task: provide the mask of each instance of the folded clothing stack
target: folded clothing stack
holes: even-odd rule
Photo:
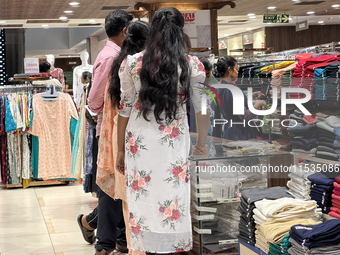
[[[295,198],[300,199],[311,199],[310,195],[311,183],[308,179],[308,175],[309,176],[315,173],[309,172],[301,168],[295,166],[291,166],[293,167],[290,167],[290,172],[287,176],[291,179],[287,182],[287,186],[289,189],[289,193],[293,195]]]
[[[282,135],[281,127],[280,122],[277,121],[272,123],[272,121],[268,121],[268,120],[273,119],[281,119],[281,110],[277,109],[273,112],[274,113],[264,116],[263,120],[264,124],[261,129],[263,134],[277,134]],[[271,105],[267,105],[270,107],[271,107]]]
[[[293,127],[288,129],[289,134],[292,139],[291,143],[293,147],[293,149],[297,149],[305,151],[309,151],[317,147],[319,143],[318,140],[318,129],[316,125],[307,125],[305,126],[299,126]]]
[[[255,202],[265,199],[269,199],[272,200],[281,198],[286,197],[292,197],[288,192],[288,190],[284,187],[273,187],[268,189],[262,188],[257,188],[253,189],[245,190],[241,192],[241,202],[237,209],[241,213],[239,225],[239,233],[238,238],[243,241],[252,245],[255,245],[256,240],[255,237],[255,222],[253,216],[253,211],[255,208]]]
[[[325,122],[319,122],[316,124],[318,128],[319,132],[319,144],[317,148],[316,157],[332,160],[338,161],[340,157],[340,119],[335,116],[330,116],[325,119]]]
[[[260,71],[260,69],[268,65],[259,65],[257,66],[253,66],[246,68],[243,71],[243,75],[241,80],[240,78],[240,82],[237,82],[237,84],[241,84],[245,85],[250,84],[259,84],[259,80],[257,76],[255,78],[255,72],[257,69],[259,73]]]
[[[330,179],[325,176],[324,174],[320,173],[316,173],[309,176],[308,177],[308,178],[311,182],[311,190],[310,195],[311,199],[316,201],[318,205],[322,210],[323,213],[329,213],[332,206],[332,197],[334,186],[333,187],[334,179]]]
[[[291,121],[290,122],[290,126],[305,126],[306,124],[306,123],[303,118],[304,118],[304,114],[298,109],[295,109],[293,113],[289,115],[289,117]]]
[[[310,91],[312,95],[312,99],[314,99],[315,95],[315,90],[314,86],[315,84],[314,77],[314,73],[315,69],[326,66],[330,63],[337,61],[339,61],[339,58],[332,56],[327,55],[323,55],[317,57],[300,60],[296,67],[294,68],[294,72],[293,76],[295,77],[291,85],[291,87],[295,87],[304,88]],[[293,98],[303,98],[306,96],[302,93],[290,93],[292,99]]]
[[[327,80],[328,76],[327,75],[326,68],[322,69],[323,68],[319,68],[314,71],[315,89],[315,100],[327,100]]]
[[[317,225],[310,225],[302,223],[292,227],[290,231],[290,237],[289,241],[291,242],[292,246],[288,251],[292,255],[308,254],[337,255],[340,253],[340,220],[334,219],[322,223]]]
[[[289,241],[290,236],[288,233],[283,240],[280,243],[276,244],[270,243],[270,247],[269,250],[268,255],[289,255],[288,250],[291,246],[291,243]]]
[[[336,177],[334,183],[333,182],[334,188],[332,196],[332,203],[331,212],[328,214],[331,216],[340,219],[340,177]]]
[[[256,234],[256,246],[267,254],[270,250],[270,243],[274,244],[278,244],[283,241],[283,240],[289,232],[292,226],[298,224],[311,225],[315,225],[320,223],[320,221],[315,221],[311,219],[295,219],[297,218],[286,221],[284,220],[272,220],[268,221],[257,227]]]
[[[327,100],[332,100],[339,101],[340,97],[340,79],[339,81],[340,76],[340,72],[339,68],[340,66],[340,62],[336,62],[338,63],[332,63],[326,68],[326,72],[328,76],[327,81]]]

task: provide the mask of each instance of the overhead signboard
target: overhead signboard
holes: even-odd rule
[[[263,23],[289,23],[289,15],[287,14],[264,14],[263,17]]]
[[[296,32],[305,30],[309,29],[309,21],[307,20],[304,21],[296,23],[296,31],[298,31]]]

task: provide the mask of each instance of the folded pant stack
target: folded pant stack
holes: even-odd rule
[[[319,143],[318,140],[318,129],[316,125],[307,125],[305,126],[299,126],[293,127],[288,129],[289,134],[292,139],[291,143],[293,147],[293,149],[297,149],[305,151],[309,151],[317,147]]]
[[[314,254],[331,255],[336,255],[340,254],[340,220],[336,219],[333,219],[317,225],[307,225],[302,223],[292,227],[290,233],[290,237],[289,241],[291,242],[292,246],[288,251],[292,255]]]
[[[335,116],[328,116],[325,120],[324,122],[319,122],[316,124],[318,128],[319,132],[319,144],[317,148],[316,157],[327,159],[331,160],[338,161],[340,157],[340,119]]]
[[[321,221],[315,221],[311,219],[292,219],[287,221],[279,220],[271,220],[264,223],[260,226],[257,226],[256,235],[256,246],[267,254],[270,250],[270,243],[277,244],[281,243],[289,232],[292,226],[297,224],[312,225],[319,224]]]
[[[340,177],[336,177],[334,183],[333,182],[334,188],[332,196],[332,203],[331,212],[328,214],[331,216],[340,219]]]
[[[289,193],[293,195],[295,198],[300,199],[307,199],[307,200],[311,199],[310,195],[311,183],[308,179],[308,175],[309,176],[313,174],[312,172],[308,172],[298,167],[294,166],[293,166],[291,167],[290,168],[290,172],[287,176],[291,179],[287,182],[287,186],[289,189]]]
[[[308,178],[311,182],[311,190],[310,195],[311,199],[316,201],[318,205],[322,210],[323,213],[329,213],[332,206],[332,195],[334,187],[333,185],[334,181],[334,179],[330,179],[321,173],[315,173],[315,174],[308,176]]]
[[[256,240],[255,235],[255,222],[253,216],[253,211],[255,208],[255,202],[265,199],[273,200],[285,197],[292,197],[288,192],[288,190],[284,187],[273,187],[268,189],[262,188],[257,188],[253,189],[245,190],[241,192],[241,202],[237,210],[241,213],[239,227],[239,233],[238,238],[243,241],[252,245],[255,245]]]

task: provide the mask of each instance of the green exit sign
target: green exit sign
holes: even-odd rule
[[[285,14],[264,14],[263,17],[263,23],[289,23],[289,15]]]

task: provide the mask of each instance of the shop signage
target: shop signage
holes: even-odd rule
[[[305,30],[309,29],[309,21],[307,20],[304,21],[296,23],[296,32]]]
[[[27,74],[34,74],[39,73],[39,59],[37,58],[24,58],[24,62],[25,72]]]
[[[195,20],[195,14],[197,13],[193,12],[189,12],[185,13],[182,13],[183,17],[184,15],[185,22],[194,22]]]
[[[287,14],[264,14],[263,17],[263,23],[289,23],[289,15]]]

